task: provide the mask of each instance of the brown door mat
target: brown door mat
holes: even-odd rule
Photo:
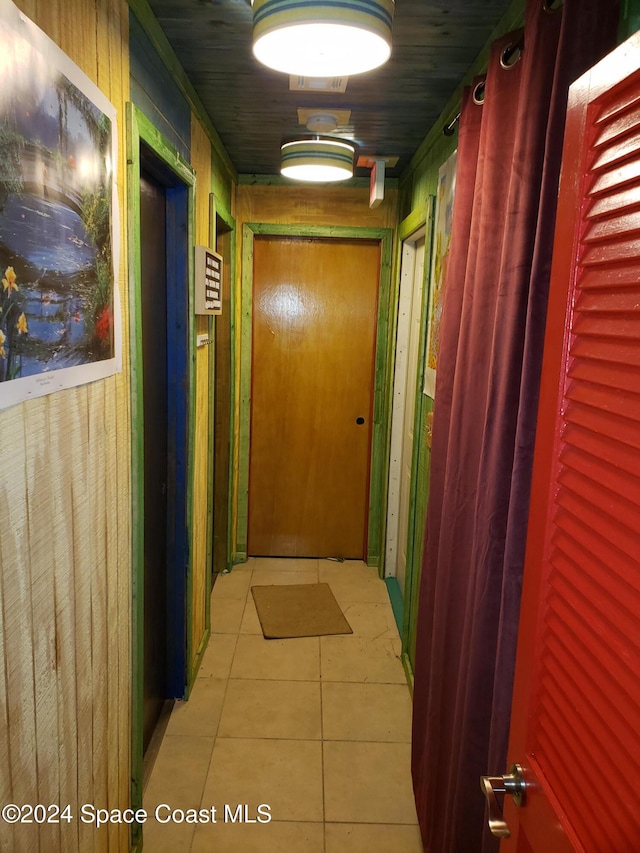
[[[251,590],[264,636],[268,639],[303,637],[338,634],[353,633],[330,588],[327,583],[308,584],[251,586]]]

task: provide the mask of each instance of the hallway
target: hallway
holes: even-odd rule
[[[340,563],[321,560],[251,559],[215,581],[211,611],[212,635],[189,702],[175,705],[143,799],[150,817],[144,827],[145,853],[203,853],[214,850],[219,853],[422,853],[410,778],[411,700],[400,658],[400,641],[386,587],[375,569],[354,561]],[[267,641],[263,637],[250,590],[252,584],[318,583],[327,581],[353,630],[353,635]],[[158,823],[152,813],[161,802],[175,809],[216,807],[216,824]],[[270,806],[271,823],[224,823],[224,804],[236,811],[237,804],[248,804],[247,817],[256,820],[260,803]]]

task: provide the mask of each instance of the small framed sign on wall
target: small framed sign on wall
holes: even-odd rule
[[[223,259],[219,254],[204,246],[195,246],[195,313],[199,315],[218,315],[222,313],[222,297],[221,293],[222,281],[222,269]]]

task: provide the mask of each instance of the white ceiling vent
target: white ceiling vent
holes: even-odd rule
[[[303,91],[328,94],[343,93],[347,90],[348,76],[328,78],[320,77],[306,77],[294,75],[290,75],[289,81],[289,87],[291,91]]]

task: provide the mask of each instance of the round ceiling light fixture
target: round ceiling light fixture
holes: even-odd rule
[[[349,76],[371,70],[385,63],[390,57],[392,45],[392,22],[396,0],[287,0],[252,0],[253,12],[253,52],[258,60],[272,69],[293,75],[307,77],[330,77]]]
[[[353,165],[355,150],[355,146],[342,140],[316,138],[314,139],[302,139],[284,143],[281,147],[281,174],[286,177],[301,181],[314,182],[332,182],[346,180],[353,176]]]

